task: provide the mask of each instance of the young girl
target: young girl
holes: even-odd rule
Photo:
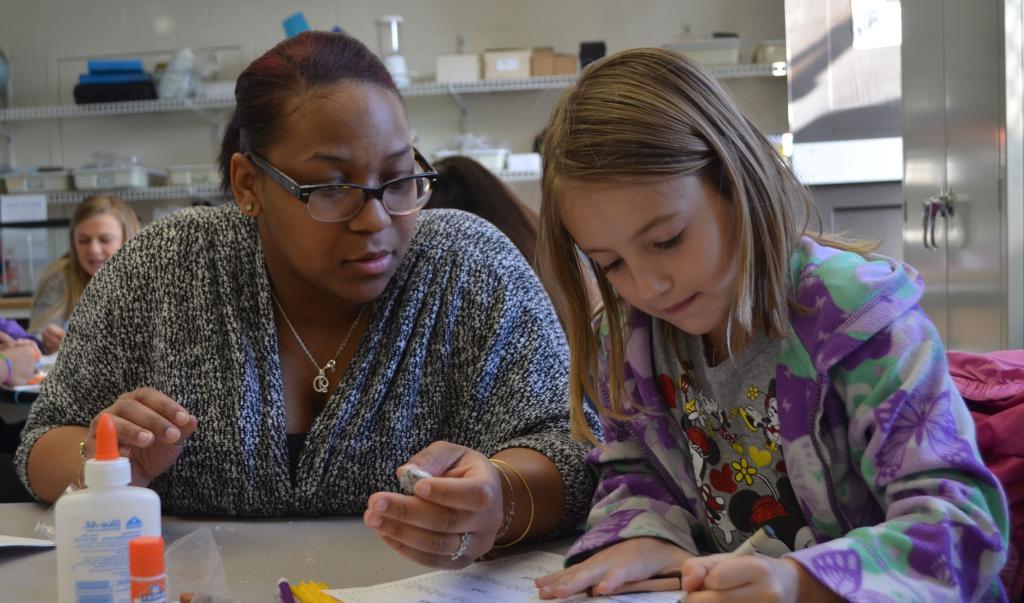
[[[43,353],[50,354],[56,352],[63,341],[68,320],[89,281],[106,261],[129,239],[139,232],[140,226],[134,211],[118,197],[95,195],[84,200],[76,209],[71,221],[69,251],[49,265],[40,278],[34,301],[29,330],[41,340]]]
[[[636,49],[614,55],[587,70],[556,107],[545,141],[540,260],[571,345],[571,396],[574,435],[592,438],[584,420],[584,395],[598,402],[606,442],[590,455],[602,474],[586,534],[569,550],[567,569],[537,580],[542,598],[565,597],[592,587],[600,595],[625,583],[680,570],[689,601],[914,601],[1006,599],[997,576],[1006,558],[1007,512],[1002,487],[980,461],[971,419],[950,378],[938,333],[918,305],[923,283],[913,268],[869,253],[871,247],[807,233],[812,200],[771,147],[708,74],[684,57],[658,49]],[[596,272],[604,308],[596,335],[591,327],[583,276],[589,267]],[[765,524],[776,534],[751,557],[727,555]],[[580,265],[580,249],[591,265]]]

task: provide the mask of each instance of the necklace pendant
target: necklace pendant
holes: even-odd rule
[[[329,386],[329,382],[325,374],[324,369],[319,369],[319,375],[313,379],[313,389],[318,393],[327,393]]]

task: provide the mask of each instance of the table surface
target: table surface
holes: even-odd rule
[[[254,602],[278,602],[276,583],[282,576],[292,581],[313,580],[326,583],[333,588],[364,586],[405,578],[432,571],[397,554],[381,541],[362,522],[361,517],[289,518],[270,520],[238,520],[234,519],[164,516],[162,520],[163,534],[168,544],[198,528],[209,527],[220,549],[226,578],[235,601]],[[25,549],[11,550],[0,549],[0,579],[4,600],[25,603],[56,601],[56,549],[34,550]],[[0,503],[0,534],[35,538],[34,525],[48,508],[36,503]],[[511,553],[540,549],[564,553],[572,542],[569,538],[537,546],[516,547]],[[171,596],[176,598],[179,592],[170,584]]]
[[[24,422],[27,418],[31,405],[30,403],[17,403],[4,399],[9,393],[4,391],[0,393],[0,419],[9,424],[14,424]]]

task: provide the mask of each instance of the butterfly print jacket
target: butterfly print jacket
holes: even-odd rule
[[[834,592],[850,601],[1005,601],[998,575],[1006,559],[1008,516],[1003,489],[979,457],[972,420],[950,377],[939,333],[918,305],[924,282],[910,266],[879,256],[866,257],[822,246],[804,237],[793,255],[790,274],[794,301],[776,369],[778,409],[784,459],[797,499],[817,544],[787,555]],[[635,309],[625,308],[626,365],[624,401],[626,420],[615,420],[602,412],[605,445],[592,451],[588,459],[598,467],[600,478],[586,532],[571,549],[566,563],[576,563],[605,547],[628,538],[646,536],[664,538],[693,553],[699,553],[698,489],[691,473],[685,437],[667,409],[654,375],[651,353],[651,317]],[[608,408],[606,324],[598,328],[602,347],[598,383],[602,406]]]

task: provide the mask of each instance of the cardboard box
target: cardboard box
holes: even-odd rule
[[[539,47],[533,49],[531,59],[531,76],[535,77],[540,76],[550,76],[555,74],[555,53],[553,47]]]
[[[437,56],[436,63],[436,81],[444,83],[457,82],[472,82],[480,80],[480,57],[476,54],[445,54]]]
[[[570,54],[563,54],[559,53],[554,55],[554,68],[553,75],[572,75],[577,73],[577,56]]]
[[[528,49],[495,49],[485,51],[483,55],[484,61],[484,79],[514,79],[530,77],[532,51]]]

